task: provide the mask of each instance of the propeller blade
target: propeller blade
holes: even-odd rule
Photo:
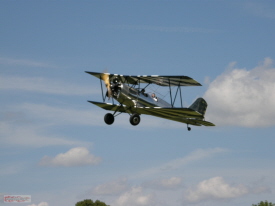
[[[109,78],[109,74],[104,73],[101,78],[102,78],[102,79],[104,82],[107,89],[107,95],[109,99],[112,95],[111,86]]]

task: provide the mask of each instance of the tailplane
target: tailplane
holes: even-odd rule
[[[198,98],[189,108],[194,110],[198,112],[204,116],[207,108],[207,102],[202,98]]]

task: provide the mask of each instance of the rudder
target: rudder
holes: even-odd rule
[[[204,116],[207,108],[207,102],[202,98],[198,98],[189,108],[194,110],[198,112]]]

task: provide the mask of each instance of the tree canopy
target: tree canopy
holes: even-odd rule
[[[98,200],[97,199],[94,203],[93,200],[89,199],[86,199],[82,201],[76,203],[75,206],[110,206],[106,204],[105,203]]]
[[[252,204],[252,206],[275,206],[275,204],[271,202],[265,201],[266,202],[261,201],[260,203],[256,204]]]

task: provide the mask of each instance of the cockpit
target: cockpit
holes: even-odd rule
[[[154,101],[158,101],[157,97],[154,92],[153,94],[152,92],[151,97],[152,97]]]
[[[158,101],[158,99],[156,95],[154,94],[156,93],[148,93],[150,94],[146,93],[145,94],[145,89],[141,89],[140,93],[144,96],[147,97],[151,97],[154,101]]]

